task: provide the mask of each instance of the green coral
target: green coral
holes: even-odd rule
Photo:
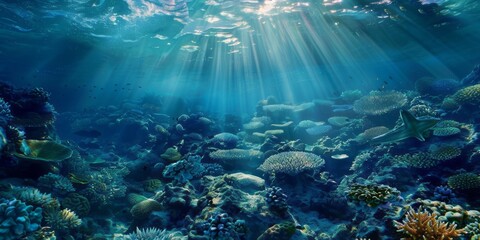
[[[479,188],[480,186],[480,176],[474,173],[462,173],[460,174],[454,175],[449,177],[448,180],[448,185],[453,189],[461,189],[463,190],[468,189]]]
[[[366,203],[369,207],[374,207],[384,203],[393,198],[397,197],[401,193],[397,189],[386,185],[370,184],[352,184],[349,188],[347,192],[348,198],[356,202],[362,202]]]
[[[477,84],[472,86],[466,87],[457,91],[452,97],[456,102],[462,105],[465,104],[473,105],[477,105],[480,104],[480,84]]]

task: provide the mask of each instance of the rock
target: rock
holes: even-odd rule
[[[248,193],[252,193],[254,192],[263,190],[265,187],[265,180],[259,177],[252,175],[239,172],[240,173],[235,173],[227,175],[226,178],[227,179],[232,182],[232,186],[236,188],[241,189],[246,192]]]

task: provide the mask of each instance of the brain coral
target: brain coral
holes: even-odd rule
[[[354,111],[360,114],[371,115],[381,115],[403,107],[407,102],[407,96],[401,92],[395,91],[372,91],[369,95],[365,96],[354,102],[354,106],[353,107]]]
[[[303,152],[297,151],[291,151],[287,152],[284,152],[273,155],[266,159],[265,161],[258,169],[265,172],[270,173],[283,173],[291,175],[296,175],[301,172],[309,170],[317,170],[323,166],[325,162],[322,158],[312,153]]]
[[[461,104],[465,104],[476,105],[480,104],[480,84],[477,84],[472,86],[466,87],[457,91],[453,96],[453,98],[457,103]]]
[[[452,188],[453,189],[468,189],[479,188],[480,186],[480,176],[474,173],[463,173],[455,175],[449,177],[448,180],[448,186]]]

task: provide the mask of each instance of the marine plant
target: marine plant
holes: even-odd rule
[[[425,210],[420,207],[417,211],[410,209],[407,213],[405,218],[402,222],[394,221],[394,226],[398,229],[397,231],[406,237],[403,239],[410,240],[420,239],[429,240],[450,240],[461,236],[466,233],[463,229],[456,229],[456,224],[451,224],[442,222],[437,219],[437,215],[434,213],[431,214]]]
[[[272,174],[282,173],[294,176],[302,172],[313,170],[313,171],[317,171],[325,164],[325,160],[315,154],[311,153],[296,151],[290,151],[288,152],[284,152],[273,155],[266,159],[265,161],[258,169],[264,172]]]
[[[23,238],[27,235],[32,233],[40,228],[42,219],[42,208],[38,207],[34,208],[32,205],[27,205],[23,202],[19,200],[15,199],[5,199],[1,198],[0,201],[0,238],[6,240],[15,240]]]
[[[468,189],[479,188],[480,186],[480,176],[474,173],[469,172],[467,173],[462,173],[451,176],[448,179],[448,186],[453,189],[459,189],[464,190]]]
[[[354,102],[353,110],[357,113],[365,115],[382,115],[392,111],[398,109],[402,108],[407,102],[407,96],[401,92],[395,91],[371,91],[370,94],[359,99]]]
[[[370,184],[361,184],[355,183],[350,186],[346,193],[349,199],[357,202],[361,202],[365,203],[370,207],[375,207],[379,205],[387,202],[397,197],[401,193],[397,189],[386,185]]]

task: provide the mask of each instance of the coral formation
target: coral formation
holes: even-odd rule
[[[269,206],[270,209],[275,212],[282,213],[286,212],[288,209],[287,199],[287,195],[283,193],[283,192],[282,188],[273,186],[274,187],[267,188],[266,191],[266,201]]]
[[[431,214],[426,211],[420,208],[416,211],[411,209],[407,213],[405,219],[401,222],[394,221],[394,224],[398,231],[407,237],[405,239],[446,240],[453,239],[461,236],[466,233],[463,229],[456,229],[456,224],[450,224],[439,221],[435,213]]]
[[[157,228],[152,227],[152,228],[141,229],[137,228],[136,231],[128,235],[123,237],[122,240],[169,240],[170,238],[165,229],[161,230]]]
[[[295,224],[292,222],[283,222],[274,225],[266,230],[263,234],[258,237],[257,240],[288,240],[292,237],[296,230]]]
[[[431,157],[430,154],[421,152],[419,153],[414,153],[410,154],[410,153],[395,156],[394,159],[395,162],[400,164],[404,164],[407,166],[417,168],[430,168],[435,166],[439,164],[439,161]]]
[[[474,173],[462,173],[448,177],[448,186],[452,188],[453,189],[459,189],[464,190],[468,189],[479,188],[480,186],[480,176]]]
[[[130,212],[134,219],[136,220],[140,220],[148,218],[148,217],[152,211],[157,211],[162,209],[162,205],[160,203],[153,199],[146,199],[136,204],[131,208]]]
[[[41,176],[38,180],[39,187],[50,190],[54,193],[60,195],[65,195],[71,192],[72,192],[76,191],[69,179],[60,175],[51,173]]]
[[[437,79],[428,77],[424,77],[419,79],[415,82],[415,87],[418,92],[422,95],[441,96],[445,96],[454,93],[459,88],[461,83],[458,81],[454,79]]]
[[[163,172],[163,176],[167,178],[172,178],[176,181],[180,183],[184,183],[191,179],[202,175],[204,168],[201,162],[201,157],[197,155],[193,155],[185,159],[171,164],[167,166]]]
[[[61,232],[65,232],[77,228],[82,224],[82,220],[76,215],[76,213],[68,209],[63,209],[59,211],[54,210],[50,210],[45,212],[45,220],[46,224],[56,231]]]
[[[444,145],[445,146],[441,146],[437,147],[431,151],[429,153],[431,158],[436,160],[443,161],[452,159],[457,157],[461,155],[461,150],[460,148],[456,146]]]
[[[14,240],[22,238],[26,235],[31,233],[39,229],[41,224],[42,218],[42,208],[38,207],[34,209],[34,207],[26,204],[16,199],[0,199],[0,235],[1,239],[10,240]]]
[[[357,113],[367,115],[380,115],[385,114],[394,110],[402,108],[407,103],[407,99],[406,95],[400,92],[396,91],[371,91],[370,94],[359,99],[354,102],[353,110]]]
[[[325,160],[318,156],[312,153],[303,152],[297,151],[290,151],[288,152],[284,152],[273,155],[266,159],[265,161],[258,169],[264,172],[269,173],[282,173],[294,176],[302,172],[312,170],[317,171],[325,164]]]
[[[349,188],[347,192],[346,192],[349,198],[350,199],[357,202],[362,202],[366,203],[370,207],[375,207],[397,197],[401,193],[396,189],[386,185],[370,184],[352,184]]]
[[[455,101],[461,105],[476,105],[480,104],[480,84],[476,84],[476,85],[466,87],[459,90],[455,93],[452,97]]]
[[[71,193],[61,200],[61,206],[65,208],[73,210],[76,214],[81,217],[86,216],[90,211],[90,204],[87,198],[77,193]]]

